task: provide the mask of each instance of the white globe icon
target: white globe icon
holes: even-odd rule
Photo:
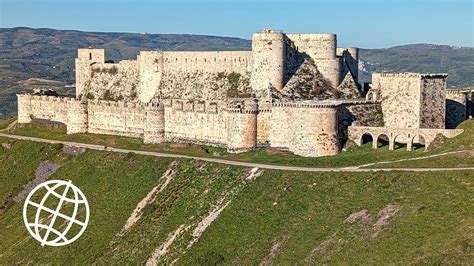
[[[55,180],[51,180],[40,184],[31,191],[25,201],[23,208],[23,217],[25,225],[30,234],[44,246],[63,246],[73,242],[79,238],[86,229],[89,219],[89,206],[86,197],[79,188],[73,185],[71,181]]]

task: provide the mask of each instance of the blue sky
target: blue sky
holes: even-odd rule
[[[467,46],[474,47],[474,0],[335,0],[331,1],[305,0],[207,0],[200,1],[182,0],[153,1],[111,0],[0,0],[0,27],[28,26],[37,28],[42,27],[61,29],[74,29],[88,31],[146,32],[153,33],[184,33],[241,37],[250,39],[253,32],[263,28],[274,28],[290,32],[329,32],[338,34],[339,46],[356,46],[369,48],[393,46],[414,43],[428,43]]]

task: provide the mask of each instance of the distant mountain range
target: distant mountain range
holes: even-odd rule
[[[161,50],[203,50],[251,50],[251,41],[237,38],[181,34],[157,34],[85,32],[69,30],[35,29],[21,27],[19,28],[0,28],[0,117],[14,114],[16,110],[14,93],[35,85],[44,86],[50,85],[43,79],[60,81],[64,83],[51,83],[55,86],[74,83],[74,59],[76,55],[77,48],[92,47],[106,48],[106,59],[117,61],[125,59],[134,59],[140,50],[148,49]],[[360,81],[369,81],[371,73],[377,71],[449,72],[448,86],[474,86],[474,47],[457,47],[427,44],[415,44],[382,49],[361,49],[360,56]],[[37,84],[33,81],[43,81]],[[66,87],[62,90],[69,91]]]
[[[419,72],[434,73],[449,73],[448,83],[448,87],[459,87],[474,86],[474,47],[463,47],[443,45],[425,44],[412,44],[410,45],[399,46],[383,49],[361,49],[360,54],[360,67],[361,79],[366,80],[370,80],[370,76],[372,72],[393,71]]]

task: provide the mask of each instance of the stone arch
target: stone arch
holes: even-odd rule
[[[409,144],[407,143],[411,142],[412,136],[411,138],[411,134],[407,133],[409,134],[398,134],[394,135],[392,143],[393,150],[398,149],[405,148],[405,146],[408,151],[409,147]]]
[[[358,140],[360,144],[359,146],[364,144],[372,142],[373,145],[374,141],[374,137],[371,133],[367,132],[365,132],[361,134],[359,140]]]
[[[374,148],[378,148],[383,146],[390,145],[391,141],[389,134],[383,133],[379,133],[374,140]],[[381,146],[378,144],[382,144]]]
[[[417,135],[413,135],[410,139],[410,143],[411,149],[422,149],[426,150],[426,139],[424,135],[420,134],[415,134]]]

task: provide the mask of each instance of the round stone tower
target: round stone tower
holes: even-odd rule
[[[149,144],[153,144],[162,143],[164,140],[164,105],[161,103],[150,103],[145,105],[145,112],[146,110],[145,118],[144,139],[144,143]]]
[[[253,89],[259,96],[266,95],[270,86],[274,87],[277,90],[281,90],[284,85],[284,78],[286,67],[285,57],[286,55],[286,49],[285,35],[281,32],[270,30],[263,30],[253,34],[252,43],[253,68],[251,78],[251,85]]]
[[[335,87],[339,86],[341,81],[340,77],[341,61],[336,55],[337,43],[337,34],[308,34],[309,42],[310,44],[307,53],[314,59],[317,66],[319,70],[332,84]]]
[[[86,103],[75,99],[66,99],[67,113],[67,134],[84,133],[88,132],[88,108]]]
[[[257,122],[258,106],[256,101],[253,99],[230,104],[227,109],[227,147],[229,152],[244,152],[252,149],[256,147],[257,139]]]

